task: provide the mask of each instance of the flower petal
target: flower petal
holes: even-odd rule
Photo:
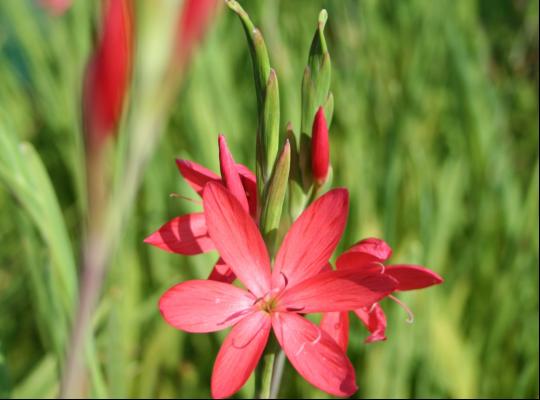
[[[285,290],[278,301],[278,310],[283,311],[292,311],[304,313],[348,311],[371,305],[394,291],[397,283],[393,278],[381,273],[364,273],[358,270],[346,269],[347,270],[323,272],[295,286]]]
[[[338,269],[354,267],[361,267],[368,266],[373,263],[384,263],[392,254],[392,250],[388,244],[381,239],[373,238],[367,238],[354,245],[336,259],[336,266]]]
[[[439,284],[443,282],[443,279],[436,273],[424,267],[416,265],[392,265],[386,267],[385,274],[392,276],[398,283],[396,290],[405,291],[425,288],[430,286]]]
[[[208,235],[205,217],[203,213],[192,213],[175,218],[163,225],[155,232],[144,240],[144,242],[150,244],[168,252],[186,255],[192,255],[204,253],[215,249],[214,243]]]
[[[345,353],[348,345],[349,335],[349,319],[348,312],[330,312],[328,313],[324,313],[320,324],[321,329],[322,329],[331,336],[342,349]]]
[[[366,327],[370,333],[370,337],[366,338],[365,343],[371,343],[379,341],[383,341],[387,339],[385,334],[387,323],[385,314],[381,307],[377,302],[373,306],[369,307],[365,307],[361,309],[354,310],[355,313],[363,323]]]
[[[242,164],[236,164],[237,171],[240,176],[247,198],[249,205],[250,215],[255,218],[257,211],[257,188],[256,179],[255,175],[249,168]]]
[[[231,396],[243,386],[255,368],[263,352],[268,339],[271,327],[271,318],[265,313],[261,312],[257,312],[246,317],[234,326],[222,345],[215,362],[212,375],[211,390],[213,398],[223,398]]]
[[[224,261],[228,264],[240,281],[254,294],[258,297],[265,295],[270,289],[270,261],[266,247],[259,231],[253,220],[242,207],[235,197],[222,186],[214,183],[208,183],[204,191],[203,200],[209,234]]]
[[[289,360],[302,377],[319,389],[336,396],[351,396],[357,389],[354,368],[344,352],[336,342],[327,333],[311,322],[295,313],[274,313],[272,323],[275,334],[281,346],[285,352]]]
[[[201,196],[205,185],[209,182],[221,182],[221,178],[213,172],[199,164],[186,160],[177,159],[176,162],[179,170],[181,174],[189,185]]]
[[[294,285],[317,274],[327,264],[341,237],[346,224],[349,204],[349,197],[347,189],[334,189],[319,198],[306,209],[293,224],[286,235],[280,249],[277,254],[272,278],[274,286],[283,285],[284,278],[290,285]]]
[[[229,150],[224,136],[220,134],[218,139],[219,145],[219,152],[220,166],[222,178],[222,181],[225,186],[236,198],[245,210],[249,212],[249,207],[245,191],[239,174],[237,170],[237,166]]]
[[[207,279],[211,280],[228,283],[232,283],[236,278],[235,274],[230,267],[226,264],[222,258],[219,258],[214,267],[211,273]]]
[[[190,280],[173,287],[163,294],[159,301],[159,309],[165,320],[174,327],[183,331],[199,333],[219,331],[233,325],[252,311],[252,306],[256,298],[246,291],[226,283],[206,280]]]

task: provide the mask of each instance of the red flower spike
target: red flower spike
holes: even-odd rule
[[[369,269],[362,271],[345,270],[320,272],[327,264],[325,257],[335,249],[348,212],[348,192],[342,189],[331,190],[315,202],[293,224],[279,252],[281,262],[277,275],[271,276],[269,256],[260,233],[254,221],[235,197],[219,183],[209,182],[203,192],[203,203],[209,234],[224,261],[249,291],[224,283],[208,281],[189,281],[176,286],[164,294],[160,302],[160,310],[166,321],[176,328],[190,332],[207,332],[234,326],[219,351],[212,374],[212,396],[218,398],[229,397],[242,387],[257,365],[272,329],[292,364],[307,381],[330,394],[347,397],[356,391],[355,371],[343,350],[328,333],[300,315],[309,312],[323,312],[340,313],[368,306],[393,292],[397,284],[394,278]],[[309,277],[302,280],[296,266]],[[329,207],[329,202],[333,202],[335,207]]]
[[[314,119],[312,130],[311,154],[312,170],[313,178],[318,185],[323,185],[327,178],[329,167],[329,145],[328,128],[324,112],[323,107],[319,107]]]
[[[103,22],[98,45],[87,66],[83,97],[83,111],[86,135],[89,142],[98,144],[110,135],[114,134],[121,116],[124,101],[129,82],[132,63],[132,19],[131,0],[104,0],[103,5]]]
[[[376,271],[380,274],[392,277],[397,282],[396,291],[415,290],[442,283],[443,279],[433,271],[417,265],[382,265],[391,256],[392,250],[388,244],[382,240],[374,238],[368,238],[357,243],[337,258],[336,265],[338,270],[361,271],[372,273]],[[364,342],[368,343],[386,340],[385,334],[387,323],[385,313],[378,303],[353,310],[371,334]],[[324,314],[321,323],[321,328],[328,332],[340,345],[347,347],[348,335],[348,325],[344,324],[333,325],[329,323],[338,319],[344,320],[349,315],[330,315]],[[389,296],[407,311],[412,318],[412,314],[408,308],[393,296]]]

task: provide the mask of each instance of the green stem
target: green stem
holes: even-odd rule
[[[284,351],[280,349],[277,354],[274,360],[273,369],[272,379],[270,387],[270,399],[277,399],[278,397],[280,387],[284,369],[285,363],[285,355]]]
[[[255,394],[261,399],[270,399],[275,357],[276,359],[276,354],[279,348],[277,341],[273,335],[272,335],[269,341],[262,358],[262,362],[256,373],[256,390]]]
[[[269,341],[262,358],[262,362],[256,372],[256,382],[255,395],[262,399],[274,399],[278,397],[285,361],[285,355],[274,335],[272,335]]]

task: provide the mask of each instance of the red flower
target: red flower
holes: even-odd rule
[[[341,312],[356,309],[372,304],[395,290],[396,283],[393,278],[373,270],[346,269],[339,271],[320,272],[336,247],[345,227],[348,210],[348,192],[344,189],[335,189],[325,194],[309,206],[290,228],[276,256],[273,271],[270,267],[270,259],[262,237],[255,222],[236,198],[220,184],[211,182],[206,185],[203,195],[204,212],[209,233],[220,254],[247,290],[225,283],[206,280],[192,280],[174,286],[163,295],[158,305],[165,320],[177,329],[198,333],[217,331],[234,326],[221,347],[213,368],[211,389],[213,398],[229,397],[242,387],[258,363],[272,329],[293,366],[309,383],[333,395],[347,396],[356,392],[355,371],[345,353],[328,334],[299,314],[323,312]]]
[[[185,0],[183,6],[180,16],[178,26],[177,48],[175,53],[175,57],[180,65],[184,65],[191,56],[195,48],[201,40],[211,21],[219,4],[218,0]]]
[[[220,135],[218,139],[221,177],[202,166],[193,162],[185,160],[177,160],[177,165],[181,174],[191,187],[201,196],[205,185],[210,182],[220,183],[228,189],[237,199],[245,210],[247,210],[254,219],[257,211],[257,191],[255,175],[246,167],[235,162],[229,150],[224,136]],[[209,236],[204,212],[183,215],[173,219],[165,224],[150,236],[146,238],[145,242],[168,252],[186,255],[194,255],[208,252],[215,249],[215,245]],[[235,279],[234,274],[220,258],[208,279],[231,282]]]
[[[129,82],[132,63],[132,13],[130,0],[105,0],[104,5],[103,24],[98,45],[87,67],[85,79],[83,98],[83,114],[87,138],[90,142],[99,144],[103,139],[114,133],[121,116],[124,100]]]
[[[336,265],[338,270],[373,271],[377,270],[384,275],[390,276],[396,280],[397,284],[396,291],[404,291],[420,289],[442,283],[443,279],[433,271],[417,265],[391,265],[385,266],[381,264],[390,258],[392,251],[388,244],[379,239],[369,238],[359,242],[337,258]],[[386,317],[378,302],[371,305],[353,310],[371,334],[366,340],[367,343],[385,340]],[[321,328],[330,334],[340,345],[343,349],[347,349],[349,319],[348,312],[342,313],[328,313],[324,315],[321,324]],[[389,296],[403,306],[398,300]]]
[[[312,129],[312,143],[311,147],[312,151],[311,153],[312,169],[313,178],[318,185],[322,185],[327,179],[329,167],[329,148],[328,127],[323,108],[319,107],[315,116]]]

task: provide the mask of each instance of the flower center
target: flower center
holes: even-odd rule
[[[273,313],[277,307],[278,301],[277,297],[275,293],[269,292],[263,297],[257,300],[255,304],[263,311],[269,314]]]

